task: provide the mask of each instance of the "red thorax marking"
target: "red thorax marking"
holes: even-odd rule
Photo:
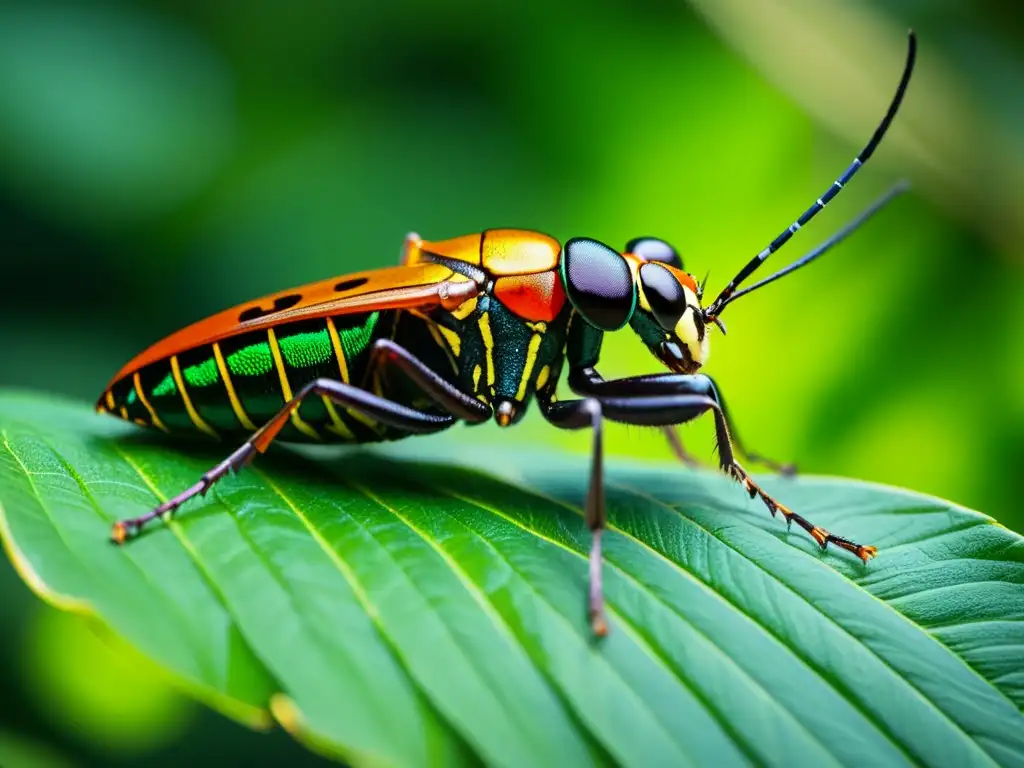
[[[499,277],[494,283],[494,295],[512,312],[525,320],[550,322],[555,319],[563,307],[566,297],[557,270],[524,275],[512,275]]]

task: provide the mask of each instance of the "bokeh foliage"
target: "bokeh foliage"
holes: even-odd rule
[[[648,232],[674,241],[698,277],[710,268],[712,292],[825,188],[870,133],[896,83],[908,25],[920,35],[919,69],[892,135],[849,189],[775,259],[797,256],[831,232],[898,177],[909,177],[915,189],[827,260],[730,308],[728,338],[715,337],[710,364],[749,444],[810,471],[888,482],[951,498],[1024,530],[1011,482],[1024,449],[1024,284],[1021,277],[1024,121],[1018,85],[1024,78],[1024,30],[1011,24],[1013,5],[995,2],[725,2],[669,0],[488,4],[456,0],[400,3],[109,2],[8,1],[0,7],[0,360],[0,385],[36,387],[91,400],[127,357],[182,324],[254,295],[362,267],[393,263],[407,230],[438,238],[493,226],[533,226],[563,238],[584,233],[617,244]],[[0,582],[0,609],[14,641],[0,660],[0,722],[80,750],[116,749],[117,741],[76,719],[75,683],[68,679],[61,699],[29,698],[52,682],[30,672],[40,633],[68,633],[30,608],[12,576]],[[473,431],[476,440],[553,444],[583,452],[587,437],[552,433],[535,413],[508,435],[488,426]],[[608,340],[603,369],[608,376],[653,369],[654,359],[625,335]],[[625,428],[610,430],[608,453],[668,456],[659,434]],[[709,424],[685,430],[695,449],[710,456]],[[199,719],[192,734],[220,734],[217,720]],[[68,652],[92,664],[85,642]]]

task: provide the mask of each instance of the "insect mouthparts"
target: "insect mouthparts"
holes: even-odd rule
[[[714,323],[721,331],[723,335],[727,335],[727,328],[717,315],[710,314],[708,310],[702,310],[701,315],[705,323]]]

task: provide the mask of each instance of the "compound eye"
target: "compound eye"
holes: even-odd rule
[[[639,275],[644,294],[655,318],[661,327],[668,332],[675,328],[687,306],[685,293],[676,276],[660,263],[652,262],[640,266]]]
[[[667,264],[683,270],[683,262],[677,251],[668,243],[660,239],[649,237],[634,238],[627,243],[625,252],[634,254],[647,262],[657,262]]]
[[[574,307],[590,324],[603,331],[617,330],[627,324],[634,311],[636,302],[636,286],[629,266],[623,256],[603,243],[587,238],[573,238],[564,244],[561,267],[567,295]]]

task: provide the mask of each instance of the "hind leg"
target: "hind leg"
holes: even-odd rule
[[[439,431],[451,425],[458,419],[470,422],[484,421],[491,417],[490,407],[464,394],[439,376],[405,349],[389,340],[382,339],[375,344],[374,353],[380,364],[392,365],[399,369],[446,411],[442,416],[420,411],[381,397],[349,384],[331,379],[318,379],[306,385],[268,421],[226,459],[204,474],[197,483],[142,516],[115,523],[111,539],[118,545],[133,537],[150,521],[175,510],[191,498],[205,495],[214,484],[230,472],[238,472],[259,453],[264,454],[305,397],[322,396],[343,407],[360,413],[371,419],[411,434],[421,434]]]

